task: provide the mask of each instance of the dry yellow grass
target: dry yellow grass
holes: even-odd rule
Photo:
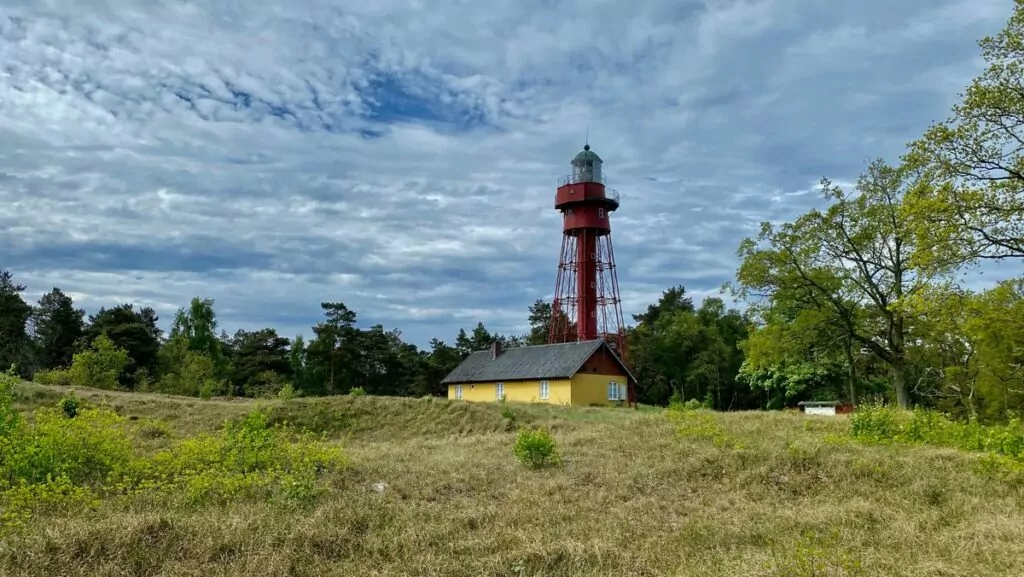
[[[927,576],[1024,575],[1024,495],[1021,487],[976,473],[973,456],[949,450],[866,446],[842,441],[845,421],[788,414],[686,414],[679,423],[662,411],[511,406],[518,423],[544,424],[554,432],[565,462],[558,468],[530,470],[517,465],[510,451],[514,436],[497,406],[435,400],[362,397],[273,402],[277,416],[323,429],[343,443],[352,461],[348,469],[329,479],[331,493],[311,508],[291,510],[252,502],[221,508],[188,509],[140,502],[105,503],[99,510],[67,518],[34,520],[25,536],[0,543],[0,570],[6,575],[173,576],[394,575],[580,575],[807,576],[814,575]],[[254,405],[248,401],[210,401],[78,390],[80,398],[106,400],[127,416],[164,419],[178,435],[216,428],[225,417],[240,415]],[[20,407],[56,400],[65,392],[27,384],[21,390]],[[373,486],[388,483],[383,494]]]

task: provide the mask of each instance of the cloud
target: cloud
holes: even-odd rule
[[[552,205],[556,183],[588,133],[623,204],[612,220],[625,315],[641,311],[667,287],[681,282],[697,295],[713,294],[735,269],[735,247],[762,220],[792,218],[820,200],[809,192],[821,176],[851,182],[873,156],[894,157],[933,120],[945,117],[957,93],[980,69],[976,40],[1001,28],[1012,7],[1002,0],[962,0],[842,3],[789,0],[568,2],[508,0],[450,6],[419,1],[334,2],[284,1],[10,0],[0,10],[0,261],[36,294],[59,285],[91,310],[125,301],[155,306],[166,321],[193,296],[214,297],[224,329],[276,326],[286,335],[309,331],[324,300],[341,300],[359,313],[362,322],[401,328],[408,339],[424,346],[434,335],[447,340],[479,319],[498,332],[524,331],[528,304],[553,292],[561,225]]]

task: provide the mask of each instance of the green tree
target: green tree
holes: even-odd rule
[[[530,330],[526,338],[526,345],[538,345],[547,344],[550,331],[552,315],[552,304],[541,299],[537,299],[534,303],[529,306],[529,320]]]
[[[122,304],[111,308],[101,307],[97,314],[89,316],[89,323],[85,331],[84,341],[91,344],[101,335],[106,335],[117,347],[126,350],[130,360],[128,365],[121,375],[121,385],[127,388],[134,387],[136,373],[142,372],[153,374],[157,367],[162,331],[157,324],[159,318],[151,307],[145,307],[135,310],[133,304]]]
[[[310,379],[307,356],[307,349],[305,339],[300,333],[293,338],[289,350],[289,362],[291,369],[293,388],[298,391],[307,392],[310,386],[309,379]]]
[[[246,396],[275,395],[280,387],[292,377],[291,371],[292,367],[289,356],[289,339],[278,335],[275,329],[267,328],[255,331],[238,330],[230,342],[232,372],[231,373],[232,393],[238,396]]]
[[[422,366],[420,385],[417,392],[423,394],[442,396],[446,395],[446,387],[440,382],[464,359],[456,348],[448,345],[437,338],[431,340],[429,353]]]
[[[50,292],[43,295],[32,313],[33,332],[36,343],[37,362],[43,368],[49,369],[67,367],[71,364],[78,343],[83,336],[85,327],[84,318],[85,314],[84,310],[75,308],[72,298],[55,286]]]
[[[19,374],[26,377],[30,351],[30,342],[27,330],[27,324],[32,312],[32,307],[20,296],[26,287],[13,281],[13,274],[7,270],[0,270],[0,371],[6,370],[13,365],[17,366]]]
[[[746,336],[745,321],[736,310],[727,310],[720,298],[707,298],[697,310],[683,288],[678,286],[665,290],[658,302],[648,307],[648,312],[633,316],[639,323],[629,331],[630,353],[638,383],[637,394],[642,403],[667,404],[672,395],[682,400],[697,399],[719,409],[738,408],[749,405],[749,391],[737,387],[736,376],[743,356],[738,344]]]
[[[985,319],[986,323],[991,321],[991,310],[986,310],[978,295],[949,283],[943,283],[930,287],[920,293],[907,309],[918,316],[918,338],[916,344],[908,348],[909,355],[916,367],[916,387],[921,395],[931,398],[932,405],[947,413],[966,417],[971,420],[978,419],[983,398],[981,393],[982,361],[978,349],[983,346],[978,337],[979,328],[973,319]],[[1004,309],[999,311],[999,316],[1005,313]]]
[[[1008,257],[1024,258],[1024,61],[1024,0],[1015,0],[1013,13],[1006,25],[996,36],[983,38],[979,43],[987,68],[970,85],[955,105],[949,118],[930,127],[923,137],[911,144],[905,159],[906,164],[933,170],[943,185],[917,191],[908,207],[908,214],[914,218],[918,242],[914,257],[916,264],[941,270],[958,264]]]
[[[211,360],[219,374],[223,374],[226,368],[222,345],[216,334],[217,323],[213,300],[193,297],[188,308],[181,308],[176,312],[170,333],[171,339],[180,336],[186,340],[189,350],[201,353]]]
[[[692,299],[686,293],[686,289],[682,285],[678,285],[665,290],[657,302],[648,306],[647,310],[643,313],[633,315],[634,321],[640,325],[653,325],[661,317],[666,314],[670,314],[678,311],[691,312],[695,310]]]
[[[910,398],[906,383],[906,340],[910,329],[904,307],[906,302],[931,281],[911,265],[909,260],[915,246],[912,228],[905,215],[903,201],[908,192],[932,186],[927,173],[889,165],[877,159],[857,181],[857,194],[850,194],[823,178],[822,187],[830,206],[824,211],[812,210],[795,221],[777,227],[765,222],[757,240],[745,239],[738,250],[741,264],[737,274],[737,294],[741,296],[763,295],[776,302],[798,301],[811,304],[838,325],[855,345],[867,349],[889,367],[892,388],[900,407],[909,407]]]
[[[967,300],[965,325],[963,337],[970,345],[976,356],[978,375],[978,392],[981,399],[979,410],[986,420],[1004,420],[1024,409],[1024,279],[1014,279],[1000,282],[995,286]]]
[[[226,393],[226,385],[219,377],[219,370],[214,361],[205,352],[192,349],[189,340],[184,334],[178,333],[173,336],[162,346],[159,354],[161,373],[158,383],[160,391],[166,393],[193,396],[202,396]]]
[[[103,334],[99,334],[92,342],[89,348],[74,355],[71,366],[69,370],[72,383],[77,386],[105,389],[114,389],[119,386],[121,377],[124,371],[130,364],[129,352],[119,347],[109,338]]]
[[[802,400],[830,400],[844,397],[842,383],[847,375],[845,395],[852,401],[856,398],[856,373],[852,370],[855,366],[850,339],[832,310],[818,308],[807,303],[780,300],[762,313],[762,324],[750,333],[742,345],[745,355],[738,378],[754,391],[764,391],[769,409],[793,405]]]
[[[467,357],[476,350],[473,343],[466,332],[464,328],[460,328],[455,340],[455,349],[463,359]]]
[[[316,338],[307,346],[307,361],[310,365],[311,375],[316,382],[325,384],[326,389],[322,392],[330,395],[345,392],[353,386],[355,368],[359,361],[360,351],[359,332],[355,325],[357,318],[356,312],[351,310],[341,302],[324,302],[320,305],[326,319],[312,328]]]

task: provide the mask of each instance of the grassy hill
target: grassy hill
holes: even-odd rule
[[[862,444],[850,440],[848,420],[777,413],[715,414],[704,412],[522,406],[503,407],[433,399],[338,398],[264,402],[274,422],[300,424],[342,447],[347,464],[320,480],[327,491],[312,503],[295,504],[249,499],[197,505],[141,494],[103,499],[91,507],[35,514],[23,529],[0,540],[0,573],[12,575],[185,575],[253,577],[291,575],[638,575],[919,576],[1024,574],[1024,493],[1020,481],[983,472],[975,455],[950,449]],[[239,400],[210,400],[78,390],[86,404],[106,404],[140,427],[140,451],[157,451],[182,439],[217,431],[225,420],[244,416],[259,403]],[[554,434],[564,461],[557,467],[529,469],[516,462],[511,451],[517,427],[543,425]],[[16,389],[15,406],[23,412],[57,403],[68,391],[24,383]]]

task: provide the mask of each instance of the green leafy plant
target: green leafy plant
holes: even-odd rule
[[[366,396],[366,391],[361,387],[353,387],[348,393],[349,396]]]
[[[64,413],[68,418],[72,418],[76,417],[81,406],[81,400],[76,397],[73,390],[59,402],[59,406]]]
[[[501,408],[501,414],[506,432],[507,431],[511,431],[515,429],[517,420],[517,416],[513,410],[508,404],[505,396],[503,395],[498,401]]]
[[[532,429],[521,429],[518,433],[513,448],[514,456],[523,464],[532,468],[538,468],[559,463],[561,459],[553,436],[544,428]]]
[[[289,382],[284,384],[277,394],[278,399],[285,401],[291,400],[296,397],[296,392],[294,387],[292,383]]]

